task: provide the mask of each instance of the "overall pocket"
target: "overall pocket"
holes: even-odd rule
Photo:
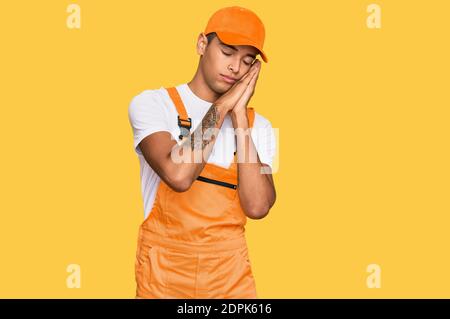
[[[154,262],[153,253],[153,247],[139,247],[138,250],[135,263],[135,276],[137,287],[137,296],[144,296],[150,293],[151,289],[150,287],[153,280],[153,275],[152,266]]]

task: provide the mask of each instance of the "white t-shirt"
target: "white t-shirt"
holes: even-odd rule
[[[173,139],[180,143],[178,137],[180,133],[177,120],[178,113],[166,89],[162,87],[154,90],[146,90],[137,95],[131,100],[128,110],[129,120],[132,127],[134,138],[134,148],[138,156],[140,163],[141,191],[144,203],[144,219],[148,216],[152,208],[160,181],[159,177],[146,161],[139,148],[139,143],[147,136],[155,132],[162,131],[170,132]],[[260,161],[271,166],[276,152],[276,141],[271,122],[256,112],[255,106],[255,117],[251,136],[257,150]],[[232,122],[229,113],[225,118],[213,148],[207,162],[227,168],[231,165],[236,147]],[[192,120],[191,134],[201,122],[212,103],[201,99],[193,93],[186,82],[176,87],[186,109],[187,114]]]

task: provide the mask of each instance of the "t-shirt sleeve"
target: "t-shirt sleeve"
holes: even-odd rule
[[[163,103],[155,90],[146,90],[134,97],[131,101],[128,108],[128,113],[129,121],[132,127],[134,143],[134,149],[139,154],[143,154],[139,148],[139,143],[146,137],[153,133],[160,131],[170,131],[167,118],[167,111],[163,108],[167,107]]]
[[[277,147],[276,142],[276,138],[275,131],[272,126],[271,122],[259,114],[255,114],[255,124],[252,130],[252,138],[255,144],[258,154],[261,163],[269,165],[273,170],[273,164],[276,154]]]

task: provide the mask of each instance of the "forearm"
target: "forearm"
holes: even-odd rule
[[[226,108],[219,105],[212,104],[212,105],[205,115],[200,124],[189,136],[185,138],[181,144],[174,145],[170,154],[170,170],[174,179],[185,185],[181,189],[189,188],[202,171],[211,153],[221,126],[228,111]]]
[[[232,113],[232,119],[236,137],[238,164],[238,190],[242,208],[248,217],[255,219],[259,219],[264,217],[268,214],[269,210],[274,204],[276,195],[274,186],[267,174],[262,173],[263,166],[259,159],[256,148],[250,134],[251,132],[248,126],[248,119],[246,114],[236,114]]]

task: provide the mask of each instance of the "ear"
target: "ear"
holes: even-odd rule
[[[205,52],[208,42],[208,40],[204,33],[203,32],[199,34],[197,41],[197,53],[202,56]]]

